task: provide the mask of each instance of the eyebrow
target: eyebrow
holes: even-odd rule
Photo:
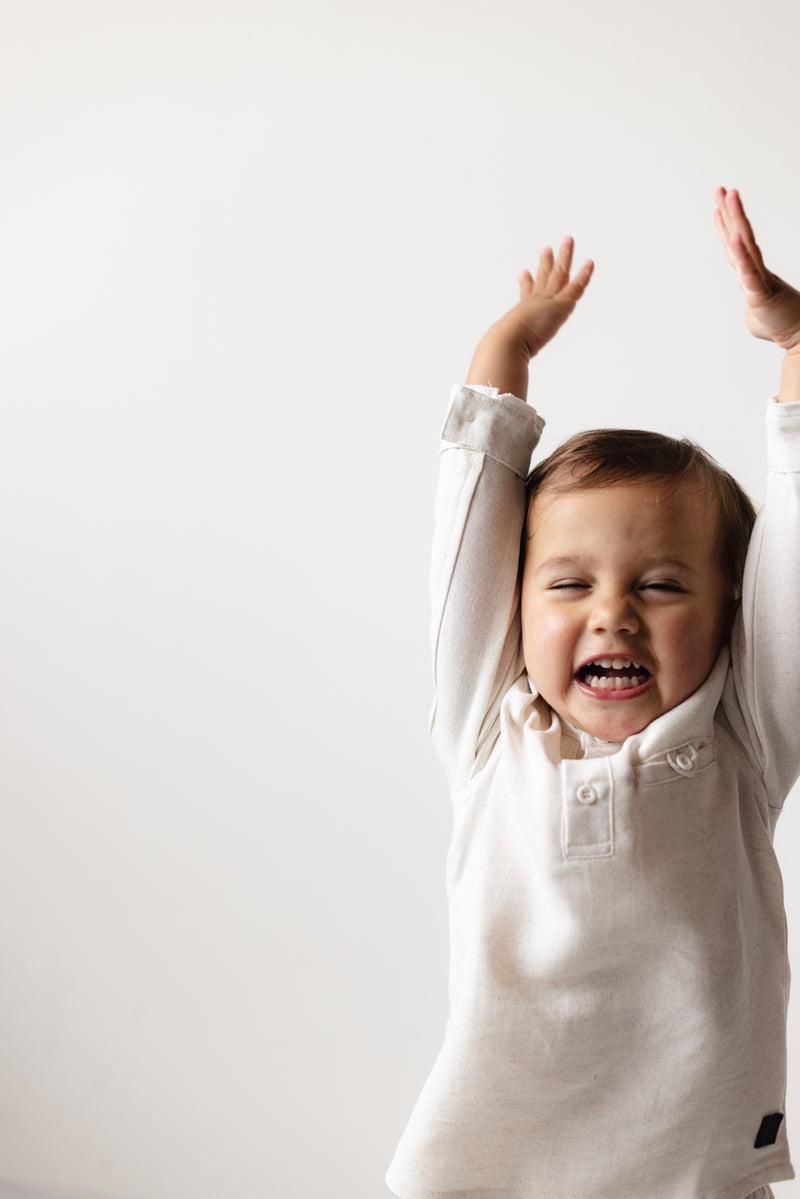
[[[584,567],[588,564],[592,568],[599,559],[593,558],[579,558],[567,556],[554,556],[546,560],[535,569],[537,574],[552,570]],[[657,568],[668,567],[693,575],[697,573],[689,563],[682,559],[670,556],[654,556],[644,560],[640,564],[640,570],[644,572]]]

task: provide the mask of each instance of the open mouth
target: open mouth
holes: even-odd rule
[[[646,668],[633,660],[615,657],[597,659],[584,664],[576,673],[576,681],[592,691],[617,693],[625,691],[632,691],[645,685],[653,677]]]

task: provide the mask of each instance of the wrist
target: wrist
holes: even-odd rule
[[[779,396],[779,402],[800,402],[800,344],[786,351],[783,358]]]

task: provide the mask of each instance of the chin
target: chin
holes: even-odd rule
[[[655,719],[655,714],[617,712],[583,713],[574,717],[566,716],[585,732],[600,740],[621,743],[629,737],[642,731]]]
[[[654,677],[650,675],[641,685],[616,689],[595,690],[579,679],[574,682],[567,707],[575,714],[566,716],[588,734],[604,741],[621,742],[646,728],[660,713],[660,704]]]
[[[646,721],[620,725],[590,722],[588,727],[581,725],[585,732],[599,740],[617,743],[622,743],[629,737],[641,732],[651,722]]]

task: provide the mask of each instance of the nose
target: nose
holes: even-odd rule
[[[605,592],[597,594],[591,617],[591,627],[593,632],[601,634],[624,635],[634,635],[639,629],[639,621],[632,598],[628,594]]]

